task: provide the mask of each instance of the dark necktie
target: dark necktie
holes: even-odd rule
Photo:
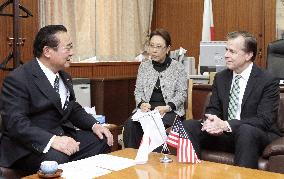
[[[60,95],[59,92],[59,76],[56,75],[56,77],[54,83],[54,88],[56,92]],[[66,98],[63,108],[64,111],[68,106],[69,102],[69,92],[67,92],[67,94]]]
[[[57,93],[59,93],[59,78],[56,74],[56,77],[54,83],[54,88]]]
[[[236,75],[232,88],[230,92],[229,101],[228,116],[228,120],[235,119],[238,108],[239,100],[239,96],[240,90],[239,81],[241,77],[241,75]]]

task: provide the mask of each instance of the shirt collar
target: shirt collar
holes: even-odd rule
[[[253,63],[252,61],[249,65],[242,73],[238,74],[235,72],[233,72],[233,78],[237,77],[236,76],[236,75],[240,75],[241,77],[242,78],[247,81],[248,81],[248,80],[250,76],[250,74],[252,70]]]
[[[47,78],[53,87],[54,85],[54,83],[56,76],[60,76],[59,75],[58,71],[55,75],[49,68],[48,68],[37,58],[36,58],[39,65],[42,70]]]

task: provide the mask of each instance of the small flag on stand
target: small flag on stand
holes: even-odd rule
[[[176,119],[173,124],[172,129],[168,135],[167,144],[173,147],[177,148],[177,154],[178,162],[193,163],[200,163],[200,161],[197,156],[194,149],[192,144],[187,133],[186,133],[181,121],[178,119]]]
[[[142,164],[147,162],[148,160],[148,154],[158,147],[165,143],[167,137],[164,126],[162,121],[161,116],[158,110],[154,110],[146,113],[145,112],[141,112],[141,110],[139,110],[133,115],[132,119],[140,122],[141,125],[144,133],[141,143],[136,156],[135,161],[138,164]]]
[[[214,33],[215,35],[213,20],[212,2],[211,0],[204,0],[204,6],[203,19],[202,36],[202,41],[213,41],[214,39]]]

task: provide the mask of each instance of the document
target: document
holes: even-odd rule
[[[111,173],[111,171],[106,169],[100,168],[95,166],[91,163],[80,161],[79,164],[76,160],[75,162],[71,162],[59,165],[59,168],[63,170],[62,176],[61,177],[68,179],[79,179],[77,178],[84,179],[90,179],[104,175]]]
[[[133,159],[130,159],[107,154],[100,154],[95,156],[87,158],[86,160],[88,160],[92,161],[92,165],[102,168],[107,169],[113,171],[118,171],[135,165],[135,163]]]
[[[77,178],[84,179],[89,179],[111,173],[113,171],[118,171],[135,165],[135,164],[134,160],[126,158],[120,157],[115,156],[107,154],[101,154],[99,155],[98,155],[87,158],[80,160],[75,161],[62,164],[59,165],[59,168],[63,170],[62,177],[68,179],[79,179]]]

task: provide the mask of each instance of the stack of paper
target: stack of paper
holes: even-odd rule
[[[118,171],[135,165],[135,164],[134,160],[126,158],[116,156],[105,154],[102,154],[87,158],[86,160],[88,160],[93,164],[91,165],[106,169],[114,171]]]
[[[93,156],[91,157],[76,161],[70,162],[63,164],[59,164],[59,168],[63,170],[62,177],[68,179],[89,179],[107,174],[111,173],[112,171],[116,171],[124,169],[135,165],[134,160],[116,156],[105,154],[101,154],[99,155]]]
[[[111,171],[106,169],[101,168],[94,166],[91,164],[85,163],[84,165],[80,165],[74,162],[70,162],[65,164],[59,165],[59,168],[63,170],[62,177],[68,179],[80,179],[78,178],[85,179],[90,179],[96,177],[97,177],[111,173]]]

